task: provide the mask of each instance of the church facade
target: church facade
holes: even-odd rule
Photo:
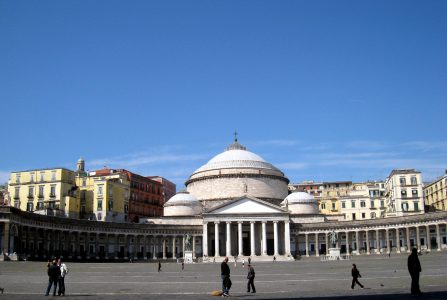
[[[412,247],[429,251],[440,251],[447,248],[447,213],[443,212],[357,221],[345,221],[337,217],[320,214],[314,197],[304,192],[288,193],[288,179],[283,172],[256,154],[249,151],[235,139],[232,144],[194,172],[186,181],[186,190],[179,192],[165,203],[163,217],[141,219],[139,224],[103,222],[62,218],[32,214],[12,207],[0,207],[0,247],[3,259],[45,259],[50,256],[62,256],[66,258],[83,260],[96,259],[110,260],[119,259],[163,259],[182,258],[185,252],[185,238],[191,237],[193,257],[199,261],[221,260],[226,256],[232,259],[250,256],[258,260],[291,260],[312,255],[319,256],[324,255],[329,247],[336,246],[346,255],[366,255],[409,252]],[[336,245],[329,245],[329,234],[337,233]]]

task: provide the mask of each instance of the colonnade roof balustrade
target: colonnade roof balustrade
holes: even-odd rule
[[[398,227],[405,227],[424,226],[429,224],[433,225],[438,222],[444,225],[447,221],[447,212],[437,212],[435,213],[428,213],[415,215],[411,215],[399,217],[395,217],[375,219],[366,220],[333,222],[293,224],[291,230],[292,228],[293,233],[312,233],[336,230],[340,231],[353,230],[351,231],[360,230],[373,230],[380,229],[382,230],[388,228],[392,229]]]

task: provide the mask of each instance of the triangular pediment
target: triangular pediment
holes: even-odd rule
[[[273,214],[278,213],[282,214],[287,213],[287,211],[278,206],[262,200],[251,197],[245,196],[240,198],[226,203],[222,205],[216,207],[208,211],[207,213],[212,214],[245,214]]]

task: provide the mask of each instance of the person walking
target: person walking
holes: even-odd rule
[[[58,260],[58,264],[57,264],[60,269],[60,274],[58,282],[59,286],[58,292],[58,296],[65,296],[65,277],[68,273],[68,268],[65,263],[64,264],[60,258]]]
[[[162,271],[161,270],[161,263],[159,259],[158,264],[158,272]]]
[[[56,259],[54,259],[48,269],[49,282],[47,288],[45,295],[46,296],[48,296],[52,286],[53,286],[53,296],[56,296],[56,293],[58,282],[60,275],[60,269],[57,265],[57,263]]]
[[[251,265],[251,257],[248,257],[248,265]]]
[[[256,293],[256,290],[254,284],[255,273],[254,268],[250,265],[252,264],[248,264],[247,269],[248,267],[248,271],[247,278],[248,279],[247,286],[247,292],[250,293],[250,288],[251,286],[252,293]]]
[[[184,261],[183,263],[182,261],[181,266],[182,272],[184,269]]]
[[[411,295],[417,295],[417,296],[422,294],[420,290],[419,283],[420,272],[422,271],[421,268],[420,262],[418,256],[417,249],[413,248],[411,253],[408,258],[408,263],[407,263],[409,274],[410,272],[411,280]]]
[[[356,283],[362,288],[364,288],[364,287],[358,280],[359,276],[361,278],[360,272],[359,271],[356,266],[356,264],[352,264],[353,267],[351,271],[352,277],[353,277],[351,287],[353,290]]]
[[[244,269],[245,265],[245,260],[246,259],[242,258],[242,266]]]
[[[222,296],[225,297],[229,296],[229,291],[231,287],[230,272],[230,270],[228,264],[228,257],[225,257],[222,263],[221,264],[221,269],[222,289]]]

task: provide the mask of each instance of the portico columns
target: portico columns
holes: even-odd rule
[[[176,257],[176,238],[174,235],[172,238],[172,258],[175,259]]]
[[[274,227],[274,255],[277,256],[279,255],[278,250],[278,227],[277,225],[278,221],[274,221],[273,223]],[[306,237],[307,239],[307,235],[306,233]]]
[[[157,254],[156,254],[157,252],[156,245],[158,241],[158,240],[154,235],[153,240],[153,259],[155,260],[157,258]]]
[[[285,254],[286,256],[290,256],[291,255],[290,246],[290,222],[291,221],[287,220],[285,222]],[[317,250],[318,248],[318,240],[317,242]]]
[[[329,245],[328,232],[325,232],[325,236],[326,250],[326,255],[330,254],[329,253],[329,247],[330,249]]]
[[[416,243],[418,251],[422,250],[421,249],[421,245],[420,236],[419,226],[414,227],[416,228],[416,237],[417,241],[416,242],[418,243]]]
[[[429,225],[426,225],[426,235],[427,241],[426,243],[427,251],[431,251],[431,241],[430,234]]]
[[[360,255],[359,240],[359,231],[354,232],[356,233],[356,254],[359,255]]]
[[[195,260],[196,256],[196,236],[193,235],[192,238],[193,239],[192,243],[193,241],[192,246],[193,257]]]
[[[369,235],[369,231],[367,230],[365,230],[366,244],[366,254],[369,255],[370,255],[370,248]]]
[[[409,227],[406,227],[406,241],[407,253],[410,253],[411,252],[410,237],[410,232]]]
[[[266,230],[266,223],[264,220],[262,223],[262,255],[267,255],[267,247]]]
[[[305,247],[306,257],[309,257],[308,237],[308,233],[305,233]]]
[[[376,254],[380,254],[380,243],[379,230],[377,229],[375,230],[376,236]]]
[[[437,251],[441,251],[441,238],[440,233],[439,226],[440,225],[436,224],[436,228],[437,242]]]
[[[220,256],[219,251],[219,222],[214,222],[215,228],[215,252],[214,256],[216,257]]]
[[[163,237],[163,244],[162,242],[163,250],[162,248],[163,252],[163,259],[167,259],[166,252],[166,237]]]
[[[203,249],[203,256],[208,256],[208,224],[206,221],[203,225],[202,245]]]
[[[391,252],[389,238],[389,229],[386,229],[386,240],[387,250],[387,254],[389,254]]]
[[[350,254],[349,243],[349,231],[347,231],[346,234],[346,253],[349,257]]]
[[[316,243],[315,250],[316,252],[315,253],[318,258],[319,254],[319,246],[318,233],[315,233],[315,245]]]
[[[250,248],[251,256],[255,256],[256,255],[255,252],[255,231],[254,227],[255,223],[256,222],[252,221],[250,223]]]
[[[243,245],[242,228],[242,222],[238,222],[238,256],[243,256]]]
[[[231,226],[231,222],[226,222],[226,256],[229,257],[231,256]]]
[[[397,253],[401,253],[400,248],[401,250],[400,239],[400,235],[399,228],[396,228],[396,245]]]

